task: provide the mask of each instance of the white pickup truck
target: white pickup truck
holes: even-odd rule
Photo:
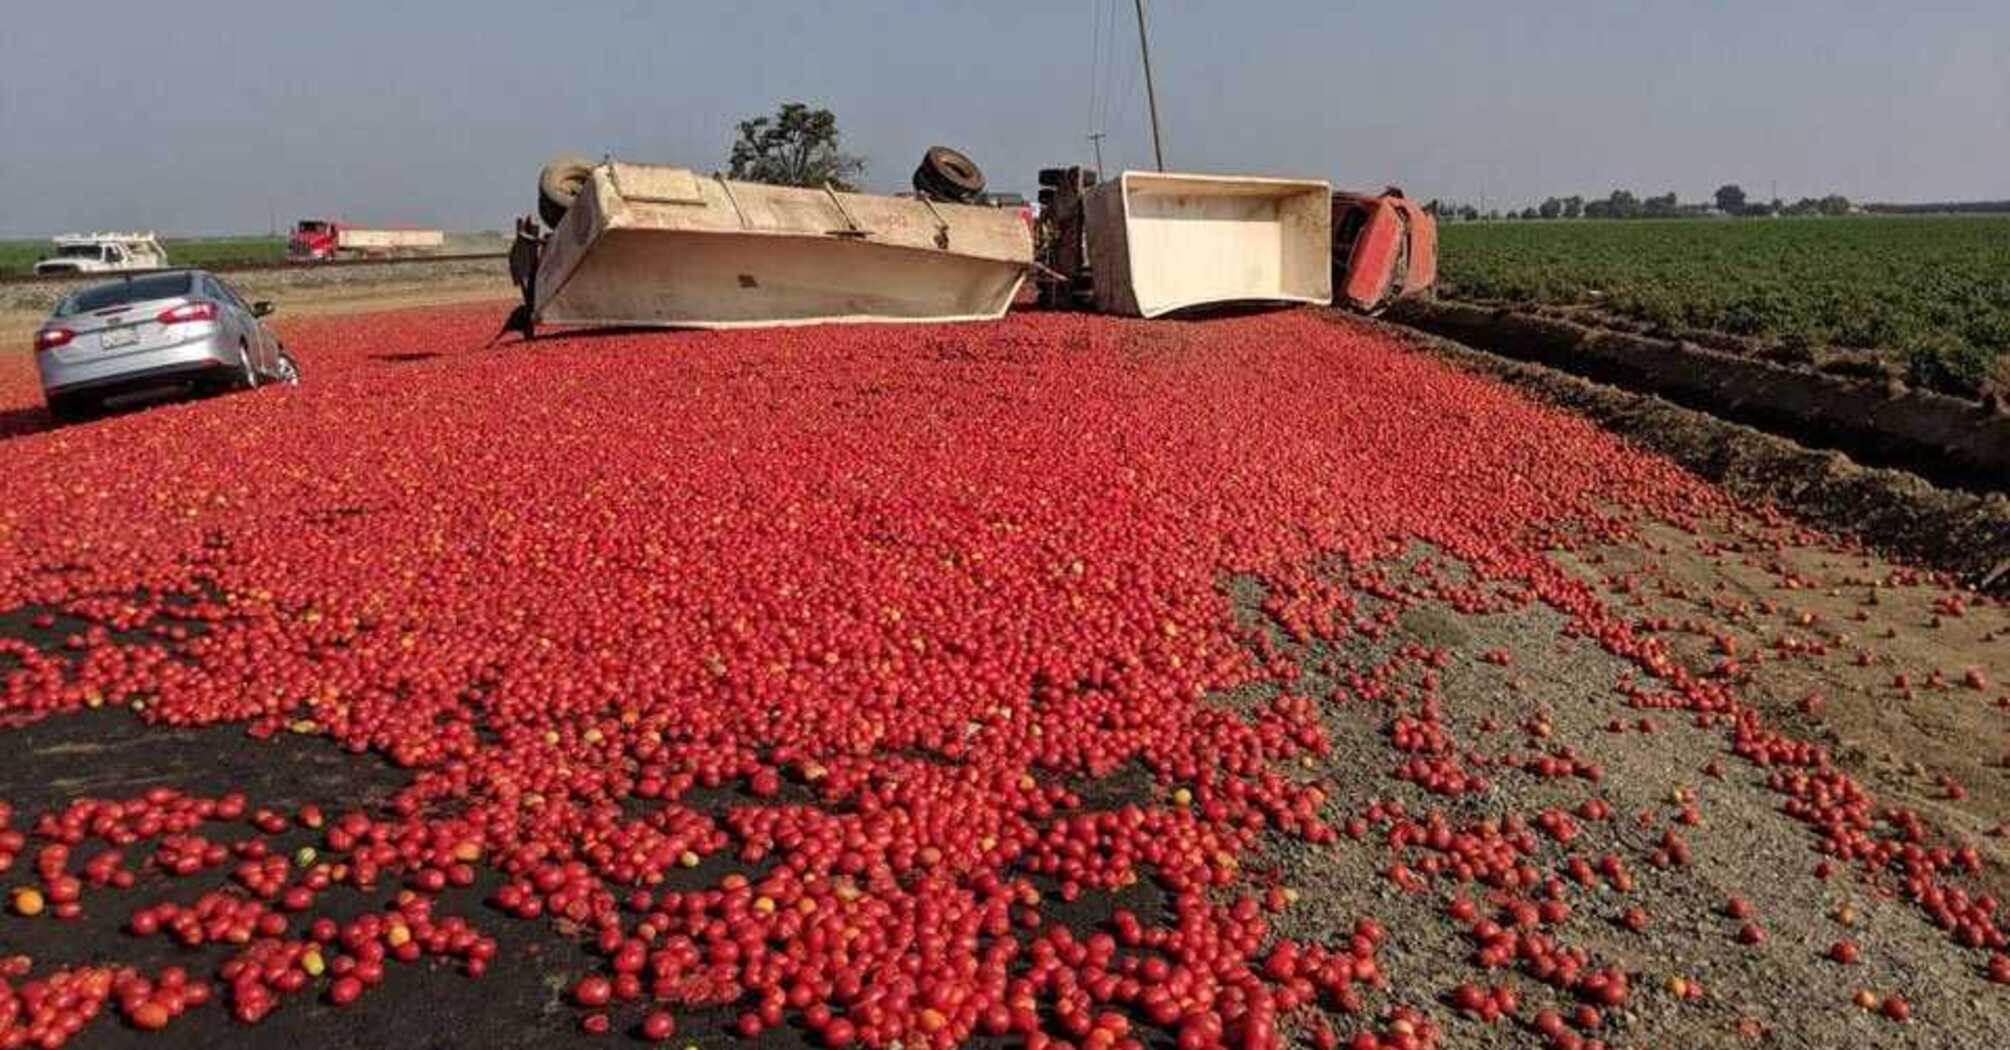
[[[56,251],[35,264],[34,271],[37,275],[160,269],[168,267],[167,252],[154,233],[104,233],[58,235],[52,239]]]

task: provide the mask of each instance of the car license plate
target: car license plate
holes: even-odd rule
[[[115,349],[131,345],[139,341],[139,333],[136,328],[130,327],[108,329],[104,333],[102,339],[102,346],[107,349]]]

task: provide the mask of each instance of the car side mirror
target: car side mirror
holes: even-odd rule
[[[270,315],[276,311],[276,305],[270,301],[261,300],[252,303],[252,312],[255,317],[264,317]]]

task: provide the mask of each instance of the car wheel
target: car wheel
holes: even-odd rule
[[[574,203],[591,176],[592,162],[576,154],[560,154],[549,161],[540,171],[538,189],[538,212],[547,227],[555,229]]]
[[[297,386],[300,380],[300,374],[296,361],[282,348],[278,353],[274,380],[284,385]]]
[[[47,395],[46,402],[47,408],[51,416],[60,423],[70,423],[87,419],[97,407],[95,399],[82,395],[52,395]]]

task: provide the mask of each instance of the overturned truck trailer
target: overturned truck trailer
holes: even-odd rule
[[[829,323],[988,320],[1003,316],[1032,264],[1032,237],[1025,220],[1009,210],[932,200],[740,182],[676,167],[609,161],[544,175],[540,208],[552,230],[540,238],[529,221],[521,225],[511,268],[527,299],[520,324],[721,328]]]
[[[1042,300],[1052,305],[1085,305],[1105,313],[1149,317],[1198,308],[1240,304],[1331,303],[1331,186],[1318,180],[1126,171],[1111,181],[1097,183],[1092,172],[1071,168],[1043,171]]]

